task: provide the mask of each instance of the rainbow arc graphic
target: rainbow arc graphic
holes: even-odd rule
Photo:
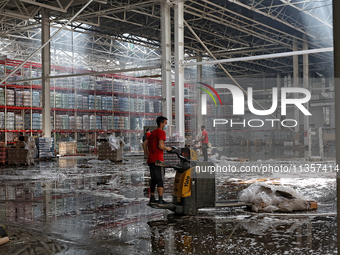
[[[214,93],[217,97],[220,103],[221,106],[222,104],[222,103],[221,99],[219,95],[215,89],[209,85],[204,83],[198,82],[200,84],[208,88],[212,91],[214,92]],[[217,103],[212,93],[206,89],[205,89],[201,87],[196,87],[199,89],[207,93],[213,100],[215,104],[216,107],[217,105]]]

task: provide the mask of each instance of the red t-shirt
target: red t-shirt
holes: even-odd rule
[[[151,134],[151,132],[147,132],[146,135],[146,136],[148,139]]]
[[[157,129],[153,131],[147,139],[148,140],[149,156],[147,162],[148,163],[155,163],[156,160],[164,161],[163,152],[163,150],[159,149],[158,144],[159,146],[159,140],[163,140],[166,141],[166,132],[160,129]]]
[[[205,136],[205,137],[202,142],[204,144],[205,144],[209,143],[208,136],[208,134],[206,130],[202,131],[202,137]]]

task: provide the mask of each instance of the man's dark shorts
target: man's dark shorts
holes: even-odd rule
[[[163,187],[163,182],[165,171],[164,171],[165,169],[160,166],[155,165],[155,163],[149,163],[151,179],[151,189],[154,189],[156,185],[159,187]],[[152,192],[155,190],[151,190]]]

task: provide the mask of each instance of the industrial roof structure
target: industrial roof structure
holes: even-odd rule
[[[308,41],[308,49],[316,49],[332,47],[333,43],[332,28],[332,0],[198,0],[172,0],[167,0],[168,4],[172,6],[179,2],[184,2],[184,19],[214,55],[218,59],[225,59],[288,52],[293,51],[293,43],[295,39],[298,50],[302,50],[303,41]],[[93,66],[103,69],[109,66],[126,65],[142,66],[146,64],[160,63],[161,47],[161,15],[160,0],[98,0],[91,3],[68,27],[52,44],[61,52],[70,51],[77,47],[82,47],[82,52],[78,64]],[[48,9],[52,27],[56,28],[74,15],[88,0],[0,0],[1,41],[3,54],[11,53],[14,58],[24,58],[40,46],[40,32],[41,20],[40,9]],[[289,57],[272,58],[250,61],[223,63],[224,68],[233,76],[273,76],[279,73],[292,73],[293,59]],[[309,55],[309,70],[317,72],[329,77],[333,75],[333,52],[323,52]],[[185,25],[185,57],[188,61],[196,57],[197,52],[202,52],[204,61],[212,59],[202,45]],[[77,37],[72,37],[72,44],[67,33],[78,32]],[[224,73],[220,69],[216,68],[217,73]],[[302,67],[302,57],[298,63]],[[111,63],[108,58],[117,60]],[[52,57],[52,63],[58,61]]]

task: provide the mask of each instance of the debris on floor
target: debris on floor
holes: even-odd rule
[[[304,197],[291,187],[283,186],[277,186],[269,185],[262,183],[254,183],[246,189],[241,192],[240,197],[240,201],[250,203],[252,203],[251,210],[255,212],[286,212],[301,211],[315,209],[315,201],[313,201],[313,208],[311,208],[310,202]]]
[[[12,226],[8,227],[8,233],[11,238],[5,237],[0,239],[0,254],[33,254],[38,255],[55,254],[63,251],[66,246],[57,241],[50,237],[47,237],[42,234],[31,229],[20,228]],[[3,238],[6,242],[2,243]],[[8,243],[10,239],[12,242]]]

